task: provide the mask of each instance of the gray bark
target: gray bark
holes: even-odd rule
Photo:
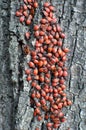
[[[35,126],[40,126],[41,130],[45,130],[45,126],[42,126],[42,122],[37,122],[36,120],[32,121],[33,114],[33,110],[30,106],[30,100],[29,96],[30,86],[25,79],[25,76],[24,71],[27,66],[27,57],[24,56],[22,52],[21,45],[21,41],[26,42],[24,39],[24,33],[27,29],[27,27],[19,23],[18,18],[15,17],[15,13],[18,8],[19,8],[20,2],[17,0],[4,0],[0,1],[0,130],[34,130]],[[69,127],[70,129],[71,130],[86,130],[86,80],[86,45],[86,0],[51,0],[51,3],[56,7],[56,11],[55,15],[56,15],[61,26],[66,35],[66,39],[64,41],[64,46],[66,46],[71,49],[68,55],[68,60],[66,64],[68,68],[69,74],[66,84],[67,84],[67,88],[66,92],[69,99],[71,99],[73,103],[71,107],[68,107],[64,110],[67,118],[66,122],[61,124],[59,130],[68,130]],[[44,1],[38,0],[40,5],[39,9],[36,10],[36,13],[34,19],[34,23],[38,21],[36,20],[41,17],[40,16],[39,11],[40,13],[41,6]],[[31,42],[34,41],[32,37]]]

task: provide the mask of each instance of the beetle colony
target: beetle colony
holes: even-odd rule
[[[25,47],[25,54],[29,54],[31,55],[31,59],[28,64],[28,69],[25,70],[25,73],[27,76],[26,80],[31,83],[31,105],[33,106],[34,110],[34,115],[37,119],[38,121],[45,120],[47,129],[49,130],[53,130],[53,128],[59,128],[60,124],[65,121],[64,113],[62,112],[62,108],[71,105],[71,101],[67,99],[66,93],[64,91],[66,88],[65,82],[67,75],[68,77],[67,69],[65,66],[65,62],[67,58],[66,55],[69,51],[69,49],[63,47],[63,39],[65,38],[65,34],[62,31],[61,27],[57,24],[57,20],[54,15],[55,8],[48,2],[43,3],[42,14],[42,18],[40,19],[40,23],[36,25],[35,24],[33,28],[34,32],[34,38],[36,39],[35,43],[34,50],[29,50],[26,44]],[[34,17],[35,11],[35,10],[38,6],[38,4],[36,0],[24,0],[24,4],[20,7],[20,9],[16,11],[16,16],[19,17],[20,22],[30,26]],[[25,33],[25,38],[29,41],[30,36],[30,32],[29,31]],[[46,115],[42,115],[42,110],[45,114]],[[37,130],[40,128],[36,128]],[[31,51],[30,52],[30,53],[27,52]]]

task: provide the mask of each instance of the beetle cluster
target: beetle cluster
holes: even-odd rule
[[[66,55],[69,51],[69,49],[63,47],[63,39],[65,38],[65,34],[62,31],[61,27],[57,24],[57,20],[54,15],[54,12],[55,8],[49,2],[45,2],[42,9],[42,17],[39,24],[38,25],[34,25],[34,36],[36,40],[35,43],[34,50],[32,50],[30,51],[31,59],[28,64],[29,68],[25,70],[25,72],[27,76],[27,81],[30,82],[31,86],[31,104],[34,108],[34,116],[36,116],[38,121],[44,120],[47,122],[46,125],[46,126],[48,130],[52,130],[54,128],[58,128],[60,125],[60,123],[65,121],[65,119],[64,115],[62,111],[62,108],[67,106],[70,105],[71,105],[71,101],[67,99],[66,93],[63,91],[66,89],[65,82],[67,75],[68,77],[67,68],[65,67]],[[30,25],[30,22],[26,22],[31,19],[29,18],[28,19],[26,13],[29,8],[29,12],[31,13],[31,10],[38,7],[38,3],[36,1],[32,0],[24,0],[24,5],[21,9],[16,12],[16,16],[19,16],[20,18],[20,22],[24,22],[25,21],[27,25]],[[29,36],[27,32],[26,37],[28,40],[29,38]],[[33,15],[29,14],[31,15],[27,15],[32,18],[33,18]],[[45,114],[43,117],[42,112],[42,110]],[[22,9],[23,7],[23,12],[21,11]],[[23,17],[23,21],[21,20]],[[28,4],[29,2],[29,6]]]
[[[20,9],[16,11],[16,16],[20,18],[19,19],[20,23],[25,23],[27,26],[31,24],[33,20],[34,16],[35,10],[38,6],[38,4],[36,0],[23,0],[24,2],[24,4],[20,6]],[[28,40],[30,37],[30,32],[26,32],[25,34],[25,38]]]

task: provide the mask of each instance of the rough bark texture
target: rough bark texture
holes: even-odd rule
[[[1,1],[0,2],[0,130],[34,130],[35,126],[39,126],[42,130],[46,130],[45,126],[41,123],[32,120],[33,113],[33,109],[31,107],[30,109],[29,96],[30,86],[26,83],[25,77],[24,70],[27,65],[26,62],[27,58],[23,55],[21,47],[22,42],[26,43],[26,42],[23,35],[26,29],[28,28],[23,25],[21,25],[15,15],[16,10],[19,8],[20,2],[21,1],[15,0],[3,0]],[[69,127],[70,129],[71,130],[86,130],[86,86],[85,88],[86,82],[86,28],[86,0],[51,0],[51,2],[56,8],[56,15],[60,24],[64,31],[67,37],[64,42],[64,46],[66,46],[70,48],[70,52],[68,55],[68,60],[66,64],[67,64],[69,72],[69,76],[67,81],[66,84],[67,84],[67,88],[66,92],[68,96],[68,98],[72,100],[73,102],[72,106],[65,109],[64,110],[67,118],[66,122],[62,124],[59,130],[68,130]],[[36,23],[39,18],[40,20],[40,10],[44,1],[47,1],[45,0],[38,0],[40,5],[36,12],[34,19],[34,23]]]

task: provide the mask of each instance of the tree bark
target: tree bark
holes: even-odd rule
[[[24,56],[21,48],[22,44],[23,43],[27,44],[24,38],[24,33],[27,29],[27,26],[21,25],[15,15],[16,10],[20,7],[20,1],[22,4],[22,0],[21,1],[15,0],[3,0],[1,1],[0,2],[0,130],[35,130],[35,126],[40,126],[38,127],[42,130],[46,130],[45,126],[42,122],[40,123],[35,120],[33,122],[33,110],[30,106],[30,101],[29,92],[31,87],[27,82],[25,78],[25,74],[24,72],[25,68],[27,65],[27,57]],[[59,130],[68,130],[69,127],[70,129],[71,130],[86,130],[86,86],[85,88],[86,82],[86,50],[85,52],[86,46],[86,0],[50,0],[51,3],[55,6],[56,10],[55,14],[62,28],[66,35],[66,39],[64,41],[64,46],[69,47],[70,51],[68,55],[68,60],[66,64],[68,68],[69,74],[66,84],[67,84],[67,88],[66,92],[68,97],[73,103],[71,107],[67,107],[64,111],[67,118],[66,122],[61,124]],[[36,11],[34,19],[34,24],[37,23],[38,19],[40,19],[40,11],[42,7],[42,5],[45,1],[38,0],[40,6],[39,7]],[[34,41],[33,40],[33,37],[32,37],[30,42]]]

